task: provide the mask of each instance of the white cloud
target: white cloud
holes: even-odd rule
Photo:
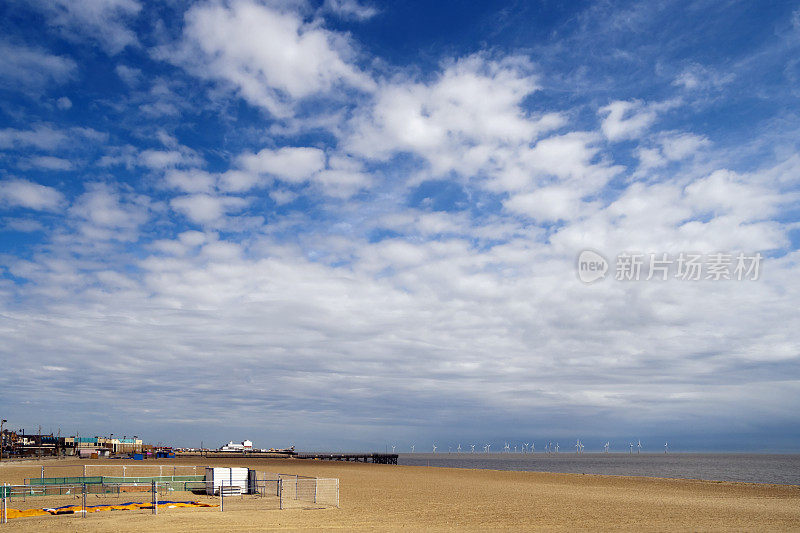
[[[115,67],[115,72],[124,82],[130,86],[134,86],[138,84],[142,77],[142,72],[140,69],[120,64]]]
[[[171,200],[170,204],[173,209],[181,213],[195,223],[203,225],[212,225],[219,224],[226,215],[230,213],[239,211],[244,208],[248,204],[247,200],[241,198],[229,196],[218,196],[207,194],[196,194],[178,197]]]
[[[687,199],[696,210],[701,213],[712,212],[714,216],[731,215],[739,222],[749,222],[768,219],[776,214],[778,208],[782,203],[791,202],[797,194],[791,194],[782,195],[733,172],[726,170],[717,170],[708,176],[692,183],[685,190]]]
[[[703,150],[711,146],[711,142],[705,137],[689,133],[671,132],[663,132],[657,136],[656,146],[646,146],[642,144],[634,150],[640,162],[639,173],[652,169],[665,166],[670,162],[684,160],[695,156]]]
[[[299,14],[263,5],[247,0],[235,0],[226,5],[214,2],[192,7],[186,14],[182,52],[177,53],[161,50],[162,56],[190,68],[197,75],[222,81],[233,87],[245,100],[280,117],[289,117],[295,100],[330,91],[339,84],[369,91],[374,83],[349,61],[353,53],[347,36],[323,29],[318,23],[305,23]]]
[[[30,158],[26,161],[27,165],[48,170],[71,170],[73,167],[73,163],[69,160],[62,158],[50,156],[39,156]]]
[[[184,170],[169,170],[165,175],[164,181],[167,186],[186,192],[192,193],[203,192],[210,192],[213,190],[216,180],[212,174],[198,169]]]
[[[77,73],[77,65],[71,58],[53,55],[42,49],[13,44],[0,39],[0,86],[10,86],[18,89],[30,88],[38,90],[43,89],[50,85],[63,83],[73,78]]]
[[[9,128],[0,130],[0,149],[16,149],[32,147],[44,151],[54,151],[68,145],[74,144],[82,140],[97,142],[103,142],[107,140],[107,134],[88,128],[75,127],[67,129],[56,129],[46,124],[36,124],[31,129],[25,130]]]
[[[308,180],[312,175],[325,167],[325,154],[321,149],[306,147],[286,147],[275,150],[265,148],[256,154],[242,154],[238,159],[239,165],[250,172],[268,174],[290,183],[299,183]]]
[[[736,75],[732,72],[720,73],[698,64],[692,64],[680,72],[677,77],[673,80],[672,85],[681,87],[687,90],[697,90],[718,88],[733,81]]]
[[[345,141],[347,150],[368,158],[386,159],[399,152],[415,153],[427,160],[434,175],[455,171],[470,176],[497,165],[504,151],[522,149],[543,133],[565,125],[564,117],[556,113],[531,117],[522,108],[523,100],[539,88],[529,60],[519,57],[510,57],[496,61],[477,54],[446,64],[443,73],[431,82],[394,81],[384,84],[377,93],[374,105],[366,108],[351,124],[351,133]]]
[[[33,232],[44,231],[45,227],[40,221],[28,218],[6,218],[2,220],[3,229],[27,233]]]
[[[293,201],[298,197],[298,194],[291,191],[286,190],[282,189],[274,189],[269,192],[269,197],[279,205],[284,205]]]
[[[638,137],[655,122],[657,115],[656,111],[637,100],[632,101],[615,101],[600,109],[599,114],[604,117],[601,127],[604,134],[610,141],[618,141]]]
[[[58,147],[66,141],[69,137],[62,131],[56,130],[48,126],[38,125],[30,130],[20,130],[8,128],[0,131],[0,148],[12,148],[32,146],[42,150],[54,149]]]
[[[684,159],[696,153],[701,149],[710,146],[710,142],[706,137],[696,135],[689,133],[675,133],[663,135],[661,139],[662,150],[665,157],[670,160],[679,160]]]
[[[218,181],[218,186],[220,190],[228,192],[244,192],[249,190],[264,182],[263,178],[257,172],[237,170],[228,170],[220,175]]]
[[[202,159],[192,151],[188,149],[168,150],[161,150],[150,149],[142,151],[139,155],[138,160],[139,164],[155,170],[162,170],[182,166],[190,166],[202,163]]]
[[[46,15],[49,25],[60,29],[65,36],[74,39],[90,39],[98,41],[111,55],[121,52],[125,47],[138,45],[138,40],[134,32],[127,25],[141,11],[141,4],[135,0],[48,0],[48,1],[31,3],[30,7],[37,9]]]
[[[580,197],[580,192],[566,187],[556,186],[542,188],[530,193],[525,193],[511,196],[503,205],[512,212],[523,214],[540,222],[554,222],[560,220],[568,220],[583,212]]]
[[[59,97],[56,103],[57,107],[61,110],[69,110],[72,106],[72,101],[67,97]]]
[[[369,187],[373,180],[369,174],[361,172],[355,172],[347,170],[339,170],[331,169],[321,171],[314,177],[314,181],[322,186],[324,191],[329,195],[335,197],[346,198],[350,197],[359,191]]]
[[[37,210],[56,210],[60,208],[64,202],[64,197],[59,191],[53,188],[21,179],[12,179],[8,180],[0,181],[0,201],[7,205],[16,206]]]
[[[369,19],[378,14],[378,10],[372,6],[363,4],[356,0],[325,0],[323,9],[345,19],[352,19],[362,21]]]
[[[150,198],[130,192],[122,191],[110,184],[96,182],[86,184],[84,193],[78,197],[69,211],[76,223],[80,233],[91,242],[97,242],[109,240],[126,241],[136,241],[139,236],[139,228],[150,218],[152,206]]]
[[[143,165],[153,169],[162,169],[181,165],[184,161],[184,156],[178,151],[150,150],[145,150],[140,155],[140,161]]]

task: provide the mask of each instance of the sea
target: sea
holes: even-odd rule
[[[437,467],[585,474],[635,476],[781,484],[800,485],[800,454],[698,453],[633,453],[570,453],[444,453],[399,453],[398,464]]]

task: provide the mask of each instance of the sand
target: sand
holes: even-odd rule
[[[169,509],[155,516],[141,512],[115,511],[92,514],[85,519],[70,515],[16,519],[0,527],[12,531],[167,531],[178,532],[288,530],[340,530],[344,531],[421,530],[679,530],[800,531],[800,486],[792,486],[650,478],[457,469],[273,459],[200,461],[194,457],[159,462],[165,464],[209,464],[213,466],[247,466],[261,470],[340,479],[341,509],[233,510],[222,513],[217,509]],[[0,466],[0,481],[17,482],[39,470]],[[115,464],[111,461],[94,460],[90,464]],[[58,464],[81,463],[72,459]]]

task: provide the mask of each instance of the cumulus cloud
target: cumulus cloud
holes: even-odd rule
[[[73,167],[73,163],[69,160],[62,158],[51,156],[37,156],[26,161],[26,166],[31,165],[29,166],[49,170],[71,170]]]
[[[162,50],[163,56],[190,69],[198,75],[223,82],[231,87],[247,101],[279,117],[288,117],[296,100],[327,92],[339,85],[369,91],[373,86],[372,80],[352,63],[353,50],[347,37],[324,29],[318,24],[304,22],[300,14],[245,0],[236,0],[227,4],[213,2],[192,7],[186,14],[182,48],[179,52]]]
[[[50,25],[60,30],[66,37],[79,40],[88,39],[97,41],[108,53],[113,55],[122,51],[125,47],[138,45],[136,34],[127,26],[141,10],[141,4],[135,0],[49,0],[49,1],[31,3],[30,7],[37,9],[45,15]]]
[[[203,225],[212,225],[220,223],[227,213],[239,211],[248,204],[247,200],[238,197],[226,196],[219,196],[207,194],[195,194],[193,195],[183,196],[172,199],[170,203],[171,207],[184,215],[190,220],[195,223]]]
[[[286,147],[275,150],[264,149],[255,154],[242,154],[237,162],[245,169],[252,172],[272,175],[282,180],[295,183],[305,181],[313,174],[323,169],[325,165],[325,155],[323,151],[317,148],[301,147]]]
[[[64,202],[64,197],[59,191],[53,188],[22,179],[12,179],[8,180],[0,181],[0,201],[7,205],[27,208],[37,210],[55,210],[60,208]]]
[[[733,81],[736,76],[731,72],[719,73],[698,64],[692,64],[681,71],[672,82],[673,85],[681,87],[687,90],[698,90],[718,88]]]
[[[67,129],[61,129],[53,128],[50,124],[35,124],[31,129],[21,129],[7,128],[0,131],[0,149],[18,149],[33,148],[43,151],[54,151],[69,145],[73,145],[82,140],[94,142],[104,142],[107,138],[106,134],[90,128],[75,127]]]
[[[141,80],[142,76],[142,72],[140,69],[121,64],[120,64],[115,67],[115,71],[118,76],[127,84],[131,86],[135,86]]]
[[[375,102],[354,119],[350,125],[351,131],[345,141],[346,149],[367,159],[385,160],[398,153],[411,153],[424,159],[434,177],[454,172],[466,179],[480,176],[485,186],[494,189],[520,188],[531,181],[532,170],[525,167],[527,163],[542,164],[547,155],[530,150],[530,145],[546,133],[565,125],[567,119],[559,113],[546,113],[532,116],[523,109],[522,102],[539,88],[531,63],[522,57],[508,57],[497,60],[478,54],[445,64],[441,74],[430,82],[393,81],[382,86],[376,95]]]
[[[541,222],[552,222],[572,218],[576,213],[580,212],[581,206],[580,192],[563,186],[552,186],[541,188],[529,193],[523,193],[511,196],[503,205],[512,212],[524,214]]]
[[[85,238],[91,241],[138,241],[140,227],[151,217],[151,202],[149,197],[120,189],[111,184],[95,182],[86,184],[84,193],[77,198],[69,211],[80,234]]]
[[[683,160],[694,156],[711,145],[710,141],[705,137],[689,133],[671,132],[664,132],[659,135],[654,145],[649,146],[642,144],[635,150],[640,162],[640,171],[664,166],[671,162]]]
[[[647,107],[642,101],[615,101],[599,109],[600,116],[604,116],[601,126],[603,132],[610,141],[618,141],[638,137],[655,122],[657,115],[656,111]]]
[[[16,89],[30,89],[41,90],[52,84],[61,84],[75,77],[78,71],[77,64],[70,58],[51,54],[44,50],[39,48],[13,44],[4,40],[0,40],[0,86],[10,87]]]
[[[356,0],[326,0],[322,8],[344,19],[352,19],[362,21],[369,19],[377,15],[379,11],[375,7],[361,3]]]
[[[67,141],[68,137],[65,132],[45,125],[37,125],[33,129],[27,130],[21,130],[8,128],[0,131],[0,148],[34,147],[41,150],[55,149]]]

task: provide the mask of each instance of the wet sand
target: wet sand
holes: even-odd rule
[[[140,512],[115,511],[90,514],[86,519],[71,515],[15,519],[0,527],[12,531],[166,531],[177,532],[286,530],[340,530],[344,531],[423,530],[694,530],[800,531],[800,486],[775,485],[669,479],[439,468],[275,459],[202,461],[199,457],[158,461],[162,464],[229,466],[245,466],[271,472],[340,478],[340,509],[237,510],[201,509],[167,509],[155,516]],[[1,465],[0,481],[21,482],[24,477],[39,476],[38,467],[14,468]],[[119,464],[115,461],[94,460],[88,464]],[[76,459],[56,464],[81,464]],[[36,507],[31,498],[24,505]]]

